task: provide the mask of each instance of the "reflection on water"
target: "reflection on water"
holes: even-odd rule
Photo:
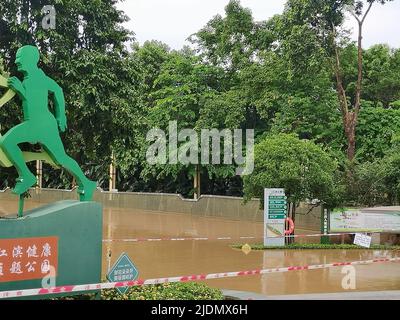
[[[210,240],[200,241],[124,242],[103,243],[103,277],[107,272],[109,262],[113,264],[122,252],[127,253],[136,265],[141,279],[199,274],[281,267],[297,265],[297,266],[349,261],[366,260],[378,257],[399,257],[400,253],[395,251],[341,250],[284,250],[252,251],[246,255],[240,250],[230,249],[231,240]],[[231,221],[216,218],[196,217],[183,214],[164,213],[115,208],[104,208],[104,239],[173,237],[189,237],[198,236],[214,238],[225,236],[236,238],[242,236],[262,236],[263,228],[261,223]],[[327,269],[296,271],[255,276],[219,279],[206,281],[210,286],[227,289],[249,291],[271,295],[330,292],[344,291],[341,285],[344,275],[341,267]],[[386,290],[400,290],[400,263],[384,263],[356,267],[356,290],[361,291]],[[2,201],[0,205],[0,213],[15,212],[18,203]],[[37,203],[27,202],[29,208],[36,207]],[[107,254],[111,250],[111,258],[108,262]],[[255,240],[247,240],[250,243]]]

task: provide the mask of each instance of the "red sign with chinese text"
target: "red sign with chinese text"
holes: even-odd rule
[[[26,280],[39,279],[43,278],[51,272],[54,277],[57,273],[58,261],[58,237],[41,237],[39,238],[2,239],[0,239],[0,282],[9,282]]]

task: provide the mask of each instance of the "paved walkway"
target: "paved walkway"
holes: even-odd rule
[[[267,296],[255,293],[249,292],[245,292],[229,290],[223,290],[223,294],[229,299],[242,300],[400,300],[400,291],[381,291],[359,292],[346,292],[332,293],[310,294],[293,295],[289,295]]]

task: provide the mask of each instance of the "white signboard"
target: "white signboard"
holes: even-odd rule
[[[285,241],[284,232],[287,207],[287,198],[285,195],[284,189],[265,189],[264,192],[264,246],[285,246]]]
[[[354,244],[357,245],[364,247],[369,248],[370,248],[371,244],[371,237],[363,234],[358,233],[355,235]]]
[[[381,207],[379,208],[357,209],[348,209],[334,210],[330,216],[330,231],[333,232],[390,232],[400,231],[400,210],[392,207]]]

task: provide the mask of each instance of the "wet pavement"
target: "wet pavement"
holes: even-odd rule
[[[252,251],[246,255],[240,250],[229,247],[234,242],[243,242],[243,240],[212,240],[202,241],[188,240],[190,241],[112,242],[103,244],[103,278],[107,272],[109,265],[114,263],[123,252],[127,253],[138,268],[140,279],[213,273],[270,268],[319,264],[338,262],[366,260],[377,258],[384,258],[400,257],[400,251],[342,250],[282,250]],[[205,281],[209,286],[231,290],[247,291],[270,296],[362,291],[400,290],[400,263],[379,263],[370,265],[355,266],[356,290],[346,290],[341,287],[345,275],[342,267],[326,269],[297,271],[211,280]],[[262,223],[232,221],[216,218],[199,217],[182,214],[165,213],[116,208],[104,208],[104,239],[115,239],[174,237],[208,237],[213,239],[220,237],[261,236],[263,231]],[[18,203],[4,201],[0,202],[0,216],[16,211]],[[40,204],[27,201],[27,208],[36,207]],[[250,244],[261,240],[247,240]],[[111,251],[111,259],[106,255]]]

